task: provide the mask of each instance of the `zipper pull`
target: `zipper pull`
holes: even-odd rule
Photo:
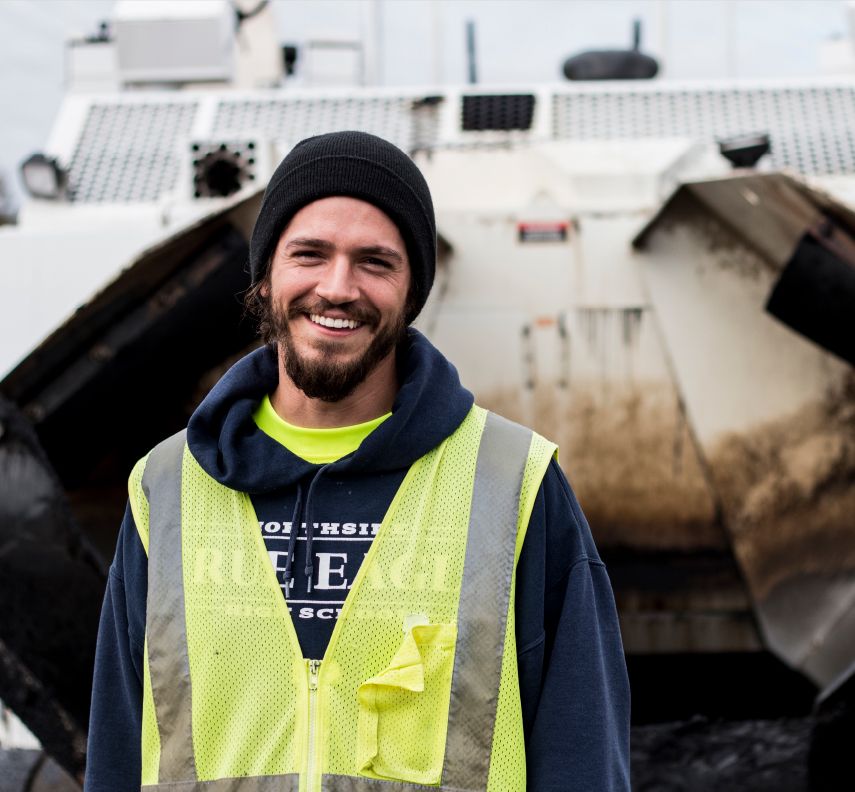
[[[309,680],[309,689],[313,691],[317,690],[318,686],[318,681],[319,669],[321,664],[321,660],[313,660],[308,660]]]

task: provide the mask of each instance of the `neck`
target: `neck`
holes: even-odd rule
[[[285,421],[296,426],[307,428],[335,428],[363,423],[390,412],[398,389],[395,351],[393,349],[369,374],[350,395],[337,402],[326,402],[320,399],[307,397],[305,393],[299,389],[285,372],[284,362],[280,353],[279,362],[279,383],[270,398],[275,412]]]

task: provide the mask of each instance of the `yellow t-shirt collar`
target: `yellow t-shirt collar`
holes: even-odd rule
[[[355,451],[370,433],[391,416],[391,411],[370,421],[350,426],[331,428],[312,428],[298,427],[283,420],[275,411],[268,396],[264,396],[253,415],[254,420],[259,429],[297,456],[313,464],[325,464],[333,462]]]

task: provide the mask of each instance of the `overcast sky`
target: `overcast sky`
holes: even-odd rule
[[[386,0],[375,2],[299,0],[274,0],[282,40],[298,41],[326,33],[352,36],[369,27],[373,8],[383,19],[384,81],[390,84],[434,82],[436,43],[439,39],[441,82],[466,81],[465,26],[467,18],[476,21],[480,79],[486,82],[548,81],[562,79],[560,67],[566,57],[585,49],[627,47],[631,41],[632,19],[639,18],[643,25],[642,48],[662,59],[664,76],[676,78],[769,77],[817,74],[820,42],[833,35],[847,32],[846,3],[839,0]]]
[[[639,17],[643,24],[642,49],[661,59],[663,79],[788,78],[819,75],[819,46],[834,35],[848,35],[846,3],[842,0],[273,0],[281,41],[300,44],[309,39],[331,36],[357,38],[369,34],[382,43],[379,74],[384,85],[458,83],[466,81],[465,25],[468,18],[476,23],[479,79],[486,84],[556,81],[560,79],[563,59],[584,49],[625,47],[630,44],[632,20]],[[95,32],[99,20],[109,18],[113,0],[0,0],[0,174],[16,174],[20,160],[44,145],[63,93],[63,41],[70,36]]]

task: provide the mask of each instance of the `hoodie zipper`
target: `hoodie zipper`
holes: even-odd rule
[[[316,767],[317,757],[317,749],[316,745],[318,733],[317,724],[317,719],[318,680],[321,660],[307,660],[308,678],[309,700],[308,727],[307,772],[307,792],[315,792],[318,775]]]

